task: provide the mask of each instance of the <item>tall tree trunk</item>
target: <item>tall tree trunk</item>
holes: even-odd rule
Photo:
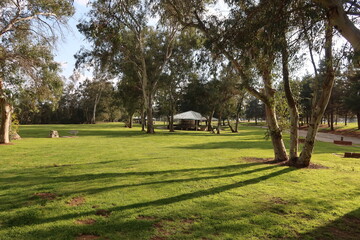
[[[334,112],[332,107],[330,114],[330,127],[331,131],[334,131]]]
[[[97,103],[95,99],[94,107],[93,108],[93,112],[91,120],[90,119],[91,124],[95,124],[96,122],[96,115]]]
[[[358,126],[358,130],[360,130],[360,112],[357,112],[357,120]]]
[[[152,102],[153,104],[152,99],[152,95],[150,92],[148,96],[147,109],[147,129],[146,133],[152,134],[155,133],[153,123],[153,113]]]
[[[236,114],[235,128],[234,131],[236,133],[238,133],[238,129],[239,123],[240,112],[238,111]]]
[[[7,102],[5,98],[0,98],[1,117],[0,134],[0,144],[5,144],[10,143],[10,131],[11,119],[12,107],[9,102]]]
[[[222,121],[221,117],[221,113],[219,113],[218,119],[217,130],[217,134],[221,134],[221,125]]]
[[[325,36],[325,51],[326,71],[326,75],[322,87],[320,96],[314,96],[313,103],[312,112],[309,126],[307,134],[303,148],[298,161],[292,162],[292,165],[299,168],[309,166],[315,142],[315,137],[319,127],[321,120],[329,101],[334,83],[334,71],[333,67],[332,44],[332,27],[328,20],[327,24]]]
[[[271,70],[267,68],[263,73],[264,91],[266,99],[265,104],[266,120],[270,134],[274,151],[275,161],[281,162],[289,160],[288,158],[282,136],[282,132],[278,124],[276,114],[275,105],[275,101],[274,97],[275,95],[275,91],[272,87],[272,83]]]
[[[128,122],[129,122],[128,127],[131,128],[133,127],[133,117],[134,113],[133,113],[131,114],[130,114]]]
[[[102,86],[100,86],[100,89],[98,94],[96,94],[94,104],[93,112],[91,122],[93,124],[97,123],[96,122],[96,112],[97,106],[100,100],[102,93]]]
[[[174,112],[172,111],[170,116],[169,119],[169,131],[171,132],[175,132],[174,129]]]
[[[338,115],[337,113],[335,116],[335,124],[337,127],[338,123]],[[338,111],[336,112],[338,113]]]
[[[140,130],[144,132],[145,130],[146,122],[145,115],[146,117],[146,112],[144,108],[143,107],[141,114],[141,120],[142,130]]]
[[[283,41],[284,41],[282,49],[282,65],[283,79],[285,94],[289,108],[290,116],[290,150],[289,148],[290,156],[289,154],[290,161],[297,160],[298,156],[298,131],[299,119],[299,115],[295,100],[291,89],[289,77],[289,70],[288,65],[289,59],[288,46],[286,38],[285,31],[283,33]]]
[[[345,115],[345,121],[344,119],[345,123],[345,126],[347,126],[347,112]]]
[[[213,109],[209,117],[208,124],[208,131],[213,131],[212,124],[212,119],[215,111]]]

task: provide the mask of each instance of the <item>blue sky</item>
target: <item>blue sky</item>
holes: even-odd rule
[[[60,40],[57,45],[57,48],[55,52],[55,60],[60,63],[61,63],[63,70],[62,74],[68,79],[72,75],[75,63],[74,55],[80,50],[81,46],[86,46],[87,44],[83,35],[80,34],[77,29],[76,26],[79,22],[85,15],[89,8],[86,7],[88,0],[75,0],[74,5],[76,9],[75,15],[69,20],[69,28],[64,30],[64,39]]]

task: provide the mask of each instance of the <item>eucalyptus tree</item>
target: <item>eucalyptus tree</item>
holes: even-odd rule
[[[168,119],[170,132],[174,132],[174,115],[179,109],[180,100],[185,88],[190,81],[194,78],[195,72],[197,66],[196,61],[196,56],[201,47],[202,43],[194,31],[190,29],[182,32],[174,41],[175,42],[172,55],[160,79],[159,84],[160,91],[158,93],[156,97],[158,106],[162,113],[166,115]]]
[[[355,58],[358,65],[360,63],[359,59],[360,53],[360,30],[357,23],[357,19],[360,14],[360,3],[356,0],[313,0],[311,1],[321,6],[327,12],[331,26],[333,26],[352,46],[355,52]]]
[[[120,105],[125,111],[127,119],[126,122],[126,126],[131,129],[133,125],[133,118],[134,114],[138,111],[142,111],[142,93],[141,86],[136,76],[136,73],[132,72],[132,68],[128,68],[129,72],[124,72],[120,81],[118,82],[116,91],[115,96],[119,101]]]
[[[59,65],[53,60],[53,56],[51,50],[61,27],[65,25],[68,19],[74,12],[71,0],[60,0],[53,2],[42,0],[37,1],[19,0],[15,1],[9,0],[2,0],[0,3],[0,100],[1,112],[0,143],[9,143],[9,132],[10,118],[13,104],[11,100],[18,90],[20,86],[25,87],[39,96],[46,97],[50,96],[62,85],[59,75]]]
[[[92,49],[88,50],[83,50],[79,55],[83,62],[94,62],[104,70],[112,73],[117,76],[121,75],[123,64],[131,63],[138,80],[141,86],[144,104],[147,114],[147,133],[154,133],[153,120],[153,110],[154,98],[158,85],[159,79],[172,55],[172,51],[174,46],[174,42],[179,30],[177,25],[167,25],[165,20],[155,26],[150,22],[155,22],[157,18],[155,11],[155,6],[151,0],[107,0],[97,1],[90,1],[92,9],[89,14],[87,19],[78,25],[79,29],[92,44]]]
[[[219,17],[211,14],[207,11],[208,3],[212,3],[217,1],[195,1],[191,2],[176,0],[163,0],[164,6],[168,15],[185,26],[194,27],[200,30],[203,35],[207,38],[207,44],[214,54],[223,54],[236,70],[245,88],[251,94],[263,102],[266,107],[267,121],[274,150],[275,160],[280,161],[284,161],[288,159],[280,128],[277,122],[275,108],[276,104],[274,100],[275,91],[273,86],[274,80],[272,74],[273,67],[275,66],[276,54],[277,49],[274,48],[273,41],[280,37],[281,32],[277,25],[278,21],[282,21],[278,13],[280,8],[283,7],[283,1],[278,1],[269,4],[269,1],[227,1],[230,10],[227,16]]]

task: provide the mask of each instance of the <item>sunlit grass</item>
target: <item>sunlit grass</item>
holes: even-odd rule
[[[323,239],[340,239],[335,235],[344,232],[354,237],[358,228],[353,228],[348,219],[356,219],[359,224],[360,212],[360,159],[345,159],[340,156],[346,151],[356,151],[360,148],[339,146],[328,143],[320,143],[316,145],[313,161],[330,169],[306,169],[298,170],[282,166],[245,161],[245,157],[262,158],[271,158],[273,154],[270,141],[264,139],[265,129],[242,125],[239,134],[225,132],[221,135],[199,132],[178,131],[174,133],[158,129],[156,135],[148,135],[141,132],[139,126],[129,130],[120,123],[89,125],[34,125],[21,127],[22,140],[16,141],[14,145],[0,146],[0,163],[2,167],[0,178],[0,239],[74,239],[83,234],[98,236],[104,239],[263,239],[285,238],[312,239],[319,236]],[[58,130],[61,136],[70,135],[69,130],[79,130],[78,137],[53,139],[46,138],[50,130]],[[77,197],[85,199],[79,206],[71,206],[66,203]],[[94,219],[95,223],[88,225],[77,224],[76,220]],[[56,194],[53,199],[43,199],[35,193]],[[110,211],[110,216],[95,215],[99,209]]]

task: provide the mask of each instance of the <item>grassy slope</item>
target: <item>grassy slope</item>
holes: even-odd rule
[[[346,151],[358,151],[359,148],[337,146],[326,143],[317,143],[313,161],[331,169],[304,169],[300,170],[274,165],[246,162],[243,157],[267,158],[272,156],[271,143],[263,139],[265,129],[243,126],[239,134],[226,133],[220,136],[202,132],[183,132],[169,133],[165,130],[158,130],[154,136],[141,133],[139,128],[127,129],[120,123],[91,125],[55,125],[21,126],[21,133],[23,139],[10,146],[0,146],[0,162],[1,166],[0,185],[0,239],[73,239],[82,234],[92,234],[108,239],[154,239],[270,239],[278,238],[321,239],[358,239],[360,220],[360,159],[345,159],[338,156]],[[78,138],[45,139],[50,129],[58,129],[61,135],[68,135],[68,130],[80,130]],[[57,194],[56,200],[45,200],[33,195],[42,191]],[[70,206],[65,203],[80,195],[87,201],[79,206]],[[77,219],[96,219],[93,225],[74,224]],[[110,217],[94,215],[99,208],[111,211]]]

